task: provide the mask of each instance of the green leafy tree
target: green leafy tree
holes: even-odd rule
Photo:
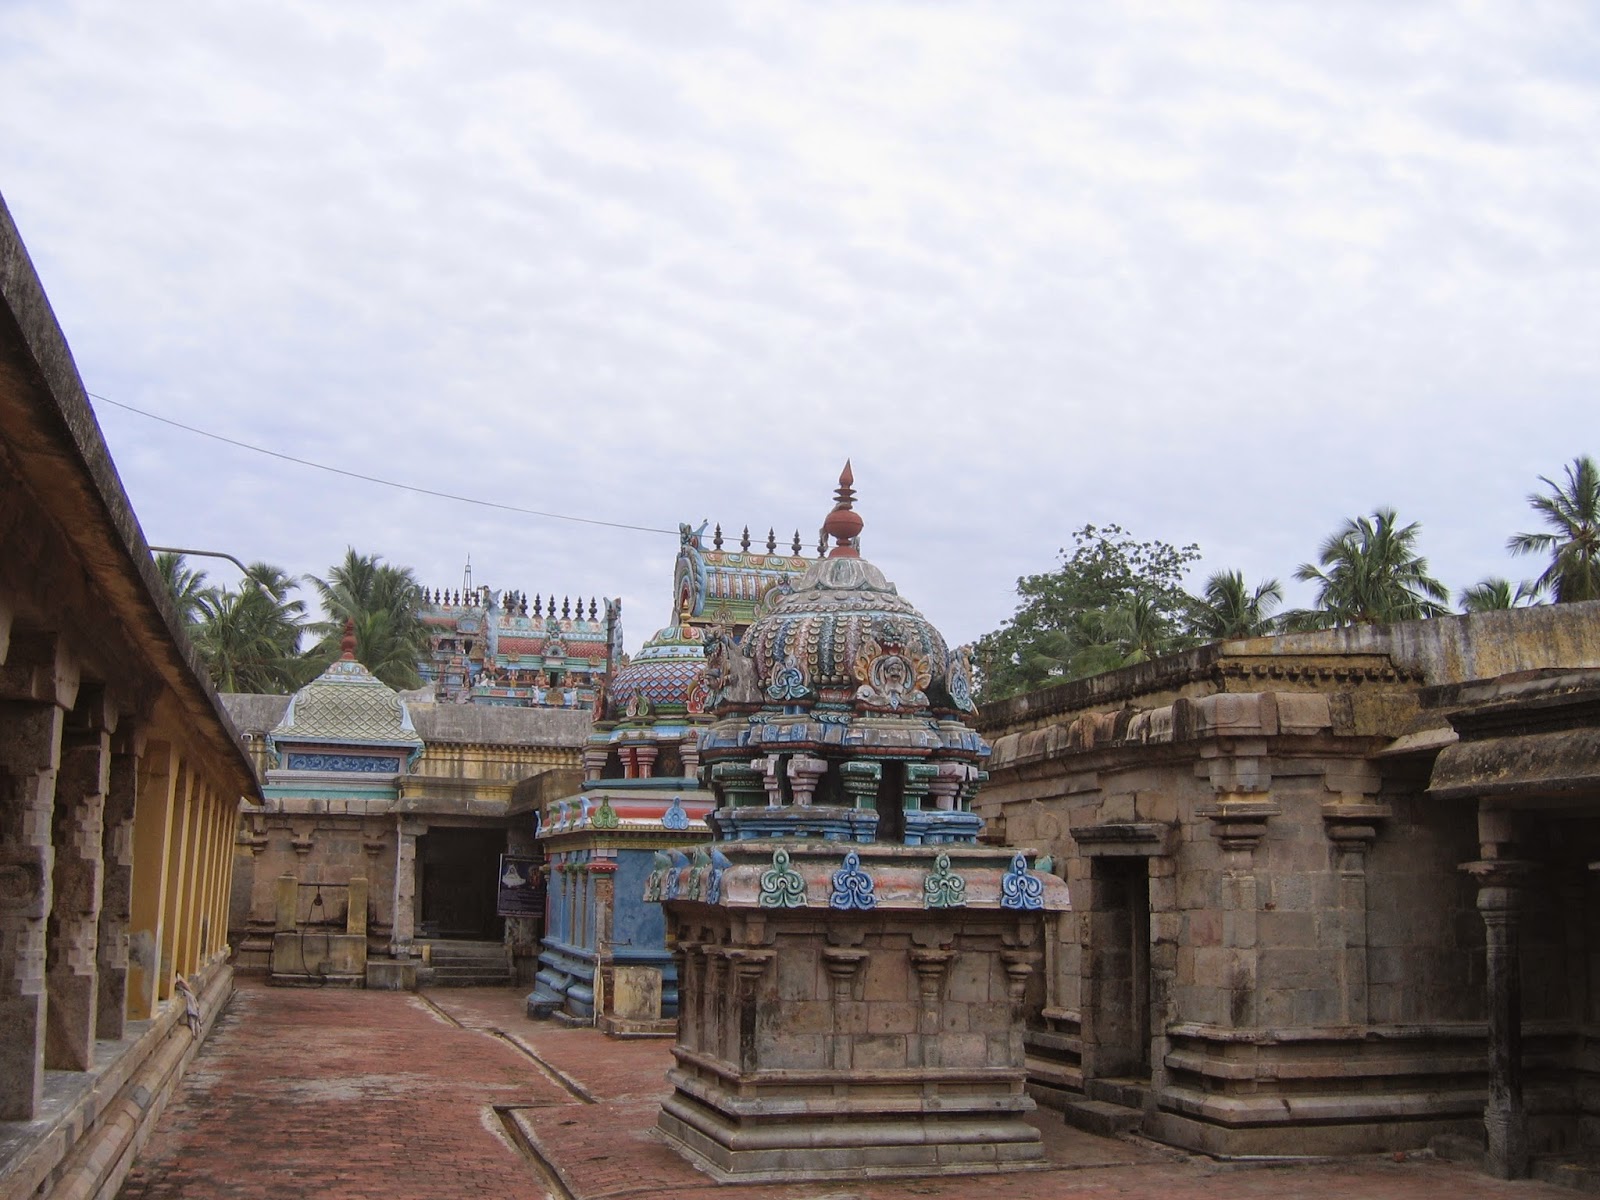
[[[204,571],[189,567],[183,554],[168,552],[161,552],[154,555],[155,566],[176,605],[184,625],[192,631],[207,615],[210,592],[206,582],[207,577]]]
[[[1315,611],[1292,614],[1291,624],[1297,627],[1338,627],[1356,624],[1385,623],[1442,615],[1450,594],[1443,584],[1428,574],[1427,561],[1415,551],[1420,524],[1401,525],[1393,508],[1379,508],[1369,516],[1355,517],[1328,538],[1321,547],[1318,564],[1301,564],[1295,578],[1319,585]]]
[[[283,693],[297,688],[306,678],[306,662],[300,654],[300,642],[305,620],[305,603],[289,596],[300,580],[267,563],[251,564],[238,591],[212,590],[208,614],[197,630],[196,643],[208,664],[214,684],[222,691]]]
[[[1519,533],[1508,539],[1507,548],[1515,554],[1549,554],[1551,563],[1535,582],[1552,594],[1556,603],[1600,599],[1600,474],[1593,459],[1583,454],[1565,469],[1565,486],[1541,475],[1540,480],[1550,489],[1548,493],[1531,493],[1527,501],[1551,532]]]
[[[1158,541],[1139,542],[1118,525],[1086,526],[1073,534],[1073,547],[1061,551],[1062,563],[1056,570],[1020,578],[1016,587],[1023,603],[1003,626],[979,639],[975,651],[981,671],[983,699],[992,700],[1166,653],[1188,644],[1195,601],[1182,587],[1183,575],[1200,554],[1196,545],[1177,547]]]
[[[1195,609],[1194,632],[1206,641],[1264,636],[1276,632],[1279,622],[1272,615],[1284,598],[1279,580],[1268,578],[1251,590],[1239,571],[1222,571],[1211,574]]]
[[[388,686],[403,689],[421,686],[416,663],[427,655],[429,644],[428,629],[421,619],[422,590],[410,568],[391,565],[378,556],[359,554],[351,547],[342,562],[330,568],[327,578],[310,577],[328,619],[311,627],[320,640],[312,656],[323,668],[338,657],[346,619],[354,621],[357,659]]]
[[[1523,581],[1514,586],[1509,581],[1500,577],[1489,577],[1459,592],[1458,603],[1464,613],[1476,613],[1532,606],[1541,602],[1543,591],[1537,583],[1532,581]]]

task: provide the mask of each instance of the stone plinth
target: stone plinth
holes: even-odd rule
[[[650,883],[660,887],[680,962],[680,1010],[672,1093],[657,1122],[675,1148],[712,1176],[727,1180],[819,1179],[1013,1170],[1043,1164],[1039,1134],[1023,1117],[1035,1107],[1026,1093],[1020,1013],[1042,994],[1043,949],[1068,898],[1062,881],[1030,870],[1018,853],[971,846],[935,847],[765,840],[718,843],[725,865],[673,866]]]

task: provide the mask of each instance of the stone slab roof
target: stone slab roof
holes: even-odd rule
[[[461,704],[412,704],[410,708],[416,729],[426,742],[445,742],[506,745],[582,746],[593,728],[589,709],[533,708]]]
[[[425,703],[407,701],[415,729],[426,743],[465,743],[499,745],[535,745],[580,748],[592,730],[589,710]],[[269,732],[281,722],[290,700],[290,696],[224,693],[221,698],[231,718],[241,731]]]
[[[262,733],[270,731],[280,723],[292,697],[288,695],[277,695],[234,693],[222,693],[220,697],[224,707],[237,728],[244,733]]]

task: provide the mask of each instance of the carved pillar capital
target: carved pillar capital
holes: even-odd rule
[[[908,952],[911,965],[918,978],[919,990],[925,1003],[936,1003],[943,981],[956,954],[954,947],[923,947],[913,946]]]
[[[811,756],[797,754],[788,761],[788,778],[795,805],[810,806],[816,789],[827,769],[827,764],[824,760]]]
[[[1208,818],[1212,821],[1212,834],[1225,851],[1253,853],[1266,833],[1268,821],[1282,811],[1281,807],[1267,797],[1253,794],[1226,793],[1220,795],[1216,804],[1198,810],[1196,815]]]
[[[870,952],[864,949],[833,946],[826,946],[821,952],[824,967],[833,983],[833,997],[836,1002],[842,1002],[852,995],[870,957]]]

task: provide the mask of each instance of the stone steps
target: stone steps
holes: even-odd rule
[[[1144,1114],[1142,1110],[1104,1101],[1080,1098],[1066,1099],[1061,1109],[1066,1123],[1076,1128],[1104,1137],[1114,1137],[1137,1130],[1143,1124]]]
[[[429,985],[436,987],[483,987],[506,986],[512,982],[510,954],[505,945],[498,942],[473,942],[449,940],[430,940],[426,942],[431,967]]]
[[[1065,1097],[1061,1106],[1066,1124],[1101,1136],[1114,1137],[1139,1130],[1143,1125],[1149,1093],[1149,1080],[1140,1078],[1098,1078],[1084,1081],[1083,1095]]]

